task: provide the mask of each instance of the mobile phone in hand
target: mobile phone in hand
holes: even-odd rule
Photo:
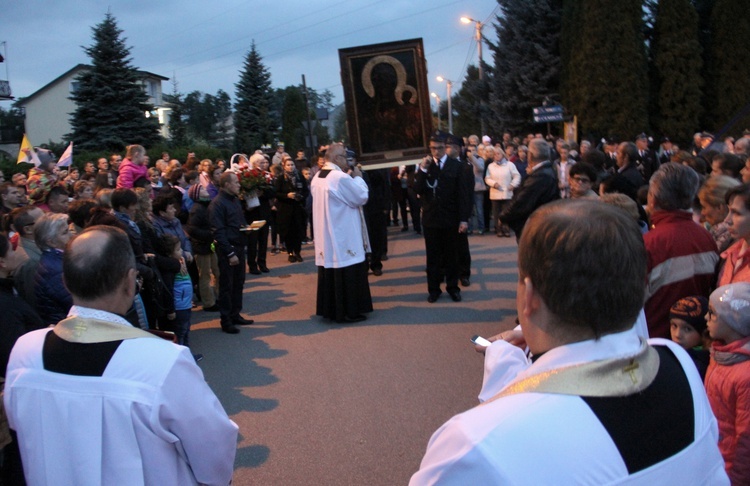
[[[473,344],[485,347],[488,347],[491,343],[490,341],[485,338],[478,335],[475,335],[470,339]]]

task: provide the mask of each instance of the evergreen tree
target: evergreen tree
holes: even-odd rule
[[[348,132],[348,128],[346,114],[346,110],[343,104],[341,108],[334,116],[333,127],[333,132],[332,137],[334,141],[340,141],[348,144],[349,139]]]
[[[654,94],[655,104],[658,109],[653,121],[658,132],[671,138],[686,148],[692,140],[692,135],[698,127],[702,108],[702,88],[700,46],[698,38],[698,16],[690,0],[660,0],[657,6],[651,48],[654,78]],[[686,63],[684,59],[690,59],[694,62]]]
[[[290,86],[282,90],[284,99],[281,118],[282,124],[280,139],[285,142],[285,150],[290,154],[296,154],[297,150],[305,148],[305,138],[307,131],[303,129],[303,122],[307,123],[307,110],[303,93],[301,88],[296,86]]]
[[[187,145],[187,132],[183,112],[183,102],[181,94],[174,91],[172,94],[166,95],[164,97],[166,103],[171,109],[169,116],[169,124],[168,124],[171,146],[176,147],[181,147]]]
[[[164,95],[165,104],[170,108],[168,126],[170,139],[168,144],[172,147],[182,147],[187,145],[187,140],[186,127],[184,119],[184,111],[182,95],[178,92],[178,83],[175,76],[172,77],[172,93]]]
[[[214,98],[213,110],[215,119],[214,133],[211,139],[215,146],[228,148],[231,144],[231,138],[229,135],[229,130],[231,126],[231,119],[232,115],[231,100],[227,92],[219,89]]]
[[[479,78],[479,71],[477,67],[473,65],[468,65],[466,76],[461,85],[461,87],[456,94],[452,96],[452,108],[457,115],[454,115],[454,133],[459,134],[481,134],[480,105],[481,107],[482,84]]]
[[[539,106],[546,97],[558,97],[561,65],[560,60],[559,41],[561,28],[562,0],[498,0],[503,13],[497,17],[497,43],[490,45],[494,58],[494,67],[491,71],[489,132],[500,133],[505,130],[520,131],[532,127],[532,107]]]
[[[148,104],[148,97],[140,84],[138,72],[131,64],[130,51],[121,35],[123,31],[118,28],[115,18],[111,14],[107,13],[103,22],[92,28],[94,44],[83,49],[91,59],[91,68],[81,73],[77,79],[79,86],[70,98],[76,103],[76,108],[71,117],[72,132],[65,137],[73,141],[79,150],[106,150],[121,151],[126,145],[133,144],[150,145],[160,140],[159,123],[156,117],[145,117],[144,113],[152,111],[154,107]]]
[[[621,0],[617,2],[602,2],[598,0],[578,0],[577,18],[567,18],[577,29],[578,40],[570,55],[569,75],[567,79],[565,106],[573,114],[578,116],[579,133],[600,136],[612,136],[629,141],[638,133],[648,128],[648,86],[646,52],[643,36],[643,13],[641,0]]]
[[[263,144],[272,144],[277,126],[272,114],[273,103],[270,74],[262,61],[253,41],[250,50],[247,54],[239,82],[235,84],[236,88],[236,97],[234,118],[235,138],[235,149],[239,151],[253,152]]]
[[[717,131],[731,121],[743,108],[747,108],[750,89],[750,52],[746,43],[750,38],[750,11],[745,3],[734,0],[716,0],[711,17],[711,44],[709,60],[709,87],[707,93],[708,106],[710,115],[708,129]],[[735,122],[728,132],[736,136],[740,135],[743,129],[750,128],[750,115],[746,115]]]

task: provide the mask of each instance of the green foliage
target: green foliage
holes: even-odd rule
[[[187,127],[184,118],[184,107],[182,95],[176,91],[171,94],[164,96],[165,101],[171,109],[169,116],[169,126],[170,144],[174,146],[181,146],[187,144]]]
[[[123,31],[117,27],[116,19],[108,13],[103,21],[93,28],[93,44],[83,49],[91,59],[91,68],[81,73],[77,79],[80,88],[70,97],[76,104],[76,108],[71,117],[72,132],[65,137],[83,149],[102,149],[121,150],[127,145],[135,143],[148,146],[161,140],[158,121],[155,117],[145,118],[144,113],[153,109],[148,103],[148,98],[140,85],[138,72],[131,64],[130,51],[121,35]]]
[[[259,54],[253,41],[250,50],[247,54],[239,80],[236,84],[236,95],[234,119],[235,136],[234,145],[236,150],[251,153],[262,145],[273,143],[278,125],[272,114],[273,102],[270,75]]]
[[[481,122],[480,118],[481,102],[483,90],[483,84],[479,79],[479,75],[478,68],[473,65],[469,65],[464,79],[459,90],[452,98],[452,108],[454,112],[454,133],[459,134],[481,134]]]
[[[14,106],[7,110],[0,107],[0,141],[6,143],[20,143],[23,137],[24,131],[24,116],[22,111]]]
[[[648,91],[646,52],[643,36],[643,15],[641,0],[621,0],[617,2],[602,2],[598,0],[581,0],[577,8],[578,18],[565,18],[576,26],[580,38],[571,54],[564,103],[571,113],[577,114],[580,126],[579,133],[589,133],[612,136],[622,139],[632,139],[634,135],[649,128],[647,111]]]
[[[342,105],[341,109],[334,115],[333,130],[332,138],[336,141],[341,141],[348,145],[349,139],[348,132],[345,106]]]
[[[559,44],[562,9],[562,0],[498,0],[503,13],[497,17],[497,43],[491,46],[495,63],[492,75],[490,101],[490,133],[500,133],[505,130],[524,131],[538,127],[532,122],[532,108],[540,105],[546,97],[558,98],[560,89],[560,72],[561,66]]]
[[[709,112],[708,129],[715,131],[727,124],[749,102],[748,95],[750,91],[750,50],[747,45],[750,38],[750,10],[745,3],[735,0],[716,0],[711,17],[711,44],[710,53],[707,57],[710,75],[707,96]],[[744,128],[750,128],[750,115],[737,121],[728,133],[739,136]]]
[[[690,0],[660,0],[657,6],[651,50],[653,67],[653,90],[652,97],[655,101],[656,112],[653,116],[653,125],[658,132],[687,147],[692,140],[692,135],[697,129],[702,111],[702,79],[700,75],[702,66],[700,44],[698,38],[698,16]],[[684,62],[687,58],[692,62]]]
[[[285,143],[285,151],[294,157],[298,149],[305,149],[304,139],[306,132],[303,128],[302,122],[307,122],[308,116],[302,89],[296,86],[290,86],[282,90],[283,102],[283,106],[281,114],[282,127],[279,139]]]

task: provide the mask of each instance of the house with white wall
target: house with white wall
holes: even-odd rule
[[[22,99],[19,104],[25,109],[25,127],[26,133],[33,144],[38,145],[51,142],[58,143],[62,142],[64,135],[71,132],[70,118],[76,107],[74,102],[69,99],[78,86],[77,78],[82,72],[92,67],[84,64],[78,64],[29,96]],[[144,91],[149,96],[148,103],[154,106],[154,111],[147,116],[158,116],[161,124],[162,135],[167,138],[168,109],[164,104],[162,97],[162,82],[170,79],[159,75],[144,71],[137,71]]]

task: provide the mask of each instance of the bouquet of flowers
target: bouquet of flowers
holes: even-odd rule
[[[240,184],[244,193],[258,192],[272,187],[273,181],[273,177],[269,172],[256,168],[244,168],[238,171],[238,175]]]
[[[261,191],[272,188],[273,178],[271,173],[257,168],[244,167],[238,170],[237,173],[242,190],[242,196],[249,210],[260,205],[258,196]]]

